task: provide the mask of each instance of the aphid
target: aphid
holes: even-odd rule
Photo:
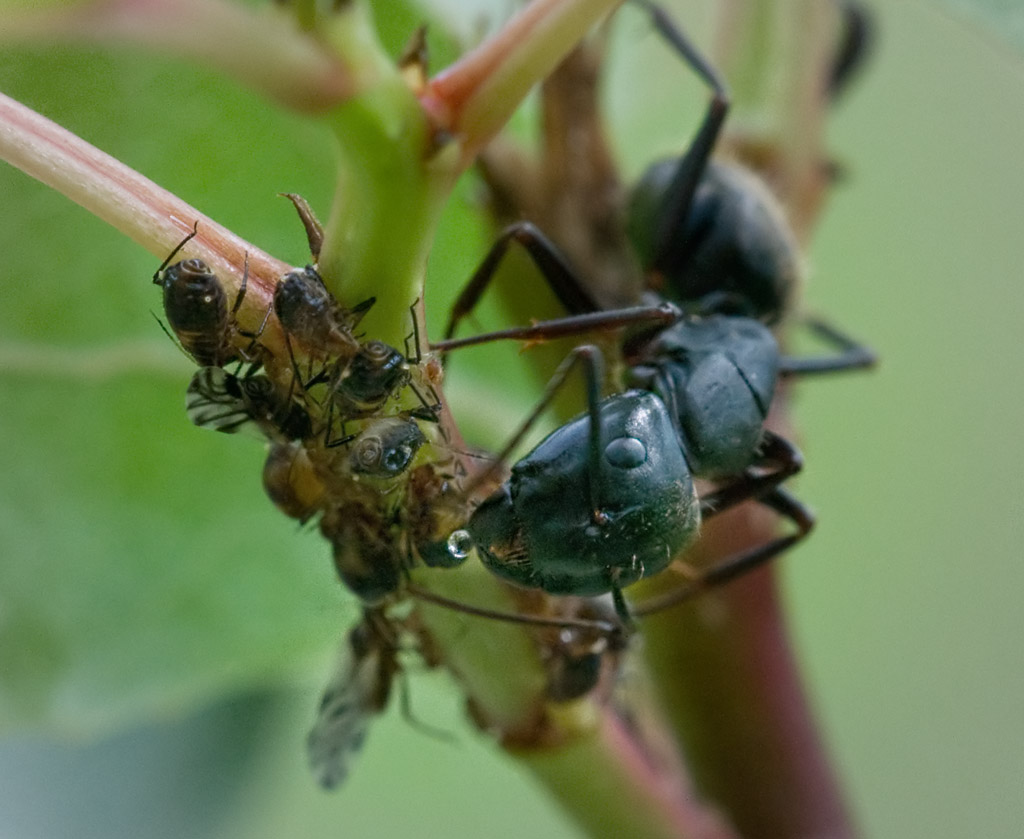
[[[248,273],[247,264],[244,272],[241,286],[229,312],[225,291],[220,281],[204,261],[197,258],[191,258],[169,265],[174,256],[197,234],[198,221],[194,230],[178,244],[153,275],[153,283],[162,286],[164,310],[167,320],[184,350],[201,366],[222,366],[241,356],[248,358],[248,353],[239,351],[232,342],[237,335],[244,335],[235,324],[235,317],[245,297]],[[245,335],[255,341],[257,335]]]
[[[399,671],[397,629],[381,610],[364,609],[362,620],[350,631],[342,649],[339,663],[323,694],[314,724],[307,738],[307,752],[310,768],[320,785],[328,789],[337,788],[347,778],[353,760],[363,746],[372,717],[383,712],[387,706],[394,678]]]
[[[416,453],[426,440],[417,423],[409,418],[391,417],[375,421],[356,437],[349,453],[350,468],[353,474],[387,479],[396,477],[408,469]]]
[[[548,680],[545,694],[552,702],[571,702],[592,693],[600,687],[610,692],[615,683],[622,654],[626,648],[626,636],[622,633],[611,633],[562,627],[554,631],[554,637],[546,638],[541,648]],[[573,617],[615,623],[615,614],[608,597],[585,600],[569,598]],[[567,603],[564,597],[560,602]]]
[[[307,265],[304,269],[290,272],[281,279],[275,288],[273,299],[273,308],[287,336],[293,337],[311,351],[327,357],[350,357],[358,351],[360,344],[351,332],[375,301],[372,297],[350,310],[341,306],[325,286],[321,277],[312,266]]]
[[[374,340],[361,344],[355,355],[331,385],[331,392],[340,413],[346,416],[356,416],[372,414],[378,410],[389,397],[409,381],[410,375],[405,355],[396,349],[381,341]]]
[[[262,474],[264,490],[272,502],[286,515],[304,523],[319,511],[324,503],[327,491],[305,449],[301,444],[277,442],[270,446]]]
[[[204,366],[194,373],[186,392],[186,410],[190,420],[199,427],[229,433],[250,430],[273,442],[286,442],[310,437],[313,432],[308,412],[288,395],[280,393],[268,377],[260,375],[234,376],[218,366]]]
[[[344,498],[329,498],[320,521],[320,532],[332,545],[335,568],[341,581],[367,606],[379,605],[399,590],[403,579],[402,573],[407,563],[395,536],[394,522],[381,509],[380,495],[378,491],[356,485],[349,488]]]

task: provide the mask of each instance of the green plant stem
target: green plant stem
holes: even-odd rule
[[[529,752],[520,756],[523,762],[575,817],[593,839],[739,839],[737,835],[719,813],[698,802],[686,778],[672,767],[651,764],[648,755],[638,750],[635,735],[614,715],[602,708],[600,719],[587,735],[558,750]]]
[[[342,301],[353,304],[375,295],[379,301],[365,319],[366,330],[393,344],[410,334],[409,308],[421,295],[427,255],[441,212],[457,178],[508,119],[531,88],[548,75],[583,36],[622,0],[535,0],[497,34],[437,76],[416,97],[380,47],[364,8],[356,2],[334,17],[322,33],[325,41],[357,67],[359,93],[325,115],[338,139],[340,165],[335,200],[326,228],[320,267],[326,283]]]
[[[464,165],[471,163],[481,148],[504,126],[513,111],[536,83],[547,77],[593,26],[620,4],[623,0],[534,0],[492,39],[431,80],[423,101],[438,123],[462,140]]]

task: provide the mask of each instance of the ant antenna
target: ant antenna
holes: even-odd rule
[[[177,245],[159,267],[153,276],[153,284],[161,284],[160,275],[181,249],[192,239],[197,235],[199,221],[197,219],[194,224],[192,232],[185,236]]]

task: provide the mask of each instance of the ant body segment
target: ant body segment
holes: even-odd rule
[[[802,457],[792,444],[763,427],[778,379],[784,376],[864,368],[874,363],[874,354],[823,322],[809,321],[810,328],[837,352],[827,357],[794,359],[783,355],[768,326],[789,312],[797,262],[793,236],[765,190],[749,187],[751,176],[710,159],[729,106],[723,82],[659,7],[639,0],[662,37],[712,89],[712,99],[696,137],[683,156],[654,164],[642,177],[630,203],[630,232],[648,279],[647,306],[604,312],[555,245],[528,222],[506,228],[454,303],[445,338],[432,347],[441,352],[498,339],[543,340],[559,335],[633,325],[619,347],[627,367],[625,391],[601,399],[603,356],[595,346],[577,346],[554,375],[542,399],[501,454],[492,470],[500,468],[575,367],[581,368],[586,382],[587,411],[557,429],[512,466],[509,478],[471,513],[449,553],[452,562],[464,558],[466,541],[476,546],[486,567],[506,580],[554,594],[594,595],[611,591],[622,622],[677,603],[711,586],[720,585],[781,553],[806,536],[815,522],[809,510],[780,485],[802,467]],[[793,522],[797,531],[725,558],[675,591],[630,612],[620,592],[624,586],[665,569],[696,536],[700,522],[746,500],[755,500]],[[452,341],[460,320],[474,309],[512,241],[522,244],[570,317]],[[697,498],[692,478],[712,479],[717,487]]]

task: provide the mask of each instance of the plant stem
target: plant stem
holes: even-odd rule
[[[161,260],[198,224],[198,235],[182,250],[181,259],[195,254],[208,262],[232,300],[240,287],[243,267],[248,260],[248,292],[238,318],[246,329],[258,325],[270,304],[274,284],[289,266],[229,231],[190,205],[117,160],[16,101],[0,93],[0,157],[59,192],[124,233]],[[260,339],[268,346],[284,350],[279,331],[272,328]]]
[[[745,838],[855,837],[856,832],[805,694],[789,640],[774,565],[696,601],[644,621],[646,651],[666,708],[703,793],[724,808]],[[735,105],[725,145],[767,179],[782,200],[801,240],[807,241],[824,189],[821,134],[824,118],[826,68],[835,31],[834,13],[816,0],[753,1],[723,4],[719,65],[730,82]],[[776,535],[777,519],[749,503],[714,519],[704,530],[699,544],[686,561],[704,568],[738,551],[767,542]],[[787,436],[783,393],[767,424]]]
[[[534,0],[493,38],[432,79],[423,98],[424,105],[440,126],[462,140],[463,166],[473,161],[481,148],[495,136],[534,84],[547,77],[593,26],[620,4],[623,0]]]

